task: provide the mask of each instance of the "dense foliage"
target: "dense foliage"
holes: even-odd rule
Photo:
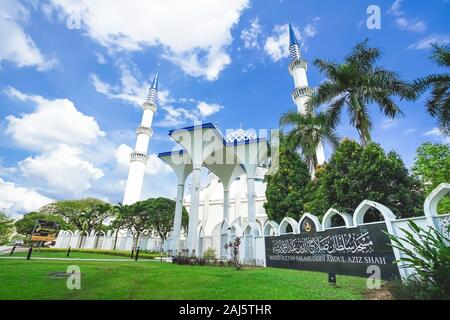
[[[54,215],[58,215],[64,218],[66,222],[74,226],[79,230],[85,231],[89,233],[93,230],[101,230],[105,228],[103,224],[112,215],[112,208],[110,204],[98,199],[88,198],[89,199],[74,200],[58,201],[45,206],[39,210],[42,213]]]
[[[8,217],[5,213],[0,211],[0,245],[2,245],[8,243],[13,233],[14,227],[13,220],[8,218]]]
[[[314,109],[326,104],[334,123],[339,123],[343,111],[347,111],[351,125],[355,127],[360,137],[362,145],[366,146],[371,140],[372,123],[369,110],[371,104],[377,105],[380,111],[391,119],[395,117],[402,112],[393,99],[396,95],[402,98],[415,99],[415,93],[412,86],[403,80],[394,72],[383,68],[378,63],[382,53],[379,48],[369,47],[367,40],[359,43],[353,48],[352,52],[345,57],[343,62],[339,64],[334,62],[318,59],[314,62],[321,72],[325,74],[326,79],[308,101],[308,109]]]
[[[176,202],[170,199],[164,198],[153,198],[138,202],[132,205],[126,206],[120,204],[114,208],[116,213],[113,225],[116,227],[123,228],[131,231],[133,235],[135,246],[139,243],[139,237],[150,234],[154,234],[160,237],[163,241],[167,238],[173,227],[174,217]],[[188,214],[185,208],[183,206],[182,217],[182,227],[186,229],[188,222]]]
[[[314,113],[309,113],[303,114],[296,111],[290,111],[284,114],[283,114],[280,120],[280,125],[283,127],[288,126],[292,127],[288,133],[286,139],[290,149],[295,150],[300,150],[306,164],[308,164],[311,176],[315,178],[315,172],[318,166],[317,151],[318,147],[327,143],[335,149],[339,144],[339,139],[335,131],[336,124],[333,120],[329,113],[321,112],[316,114]]]
[[[70,230],[75,231],[73,226],[67,223],[61,216],[52,214],[48,214],[37,212],[31,212],[24,215],[20,220],[16,221],[14,225],[16,229],[17,233],[28,236],[32,234],[35,225],[37,220],[42,220],[56,222],[59,224],[60,230]]]
[[[431,88],[431,94],[426,103],[427,110],[431,116],[435,117],[441,130],[446,134],[450,134],[450,73],[443,73],[441,74],[432,74],[420,79],[416,80],[414,84],[416,90],[419,95],[423,94],[427,89]],[[450,44],[432,44],[433,52],[430,59],[435,62],[439,66],[448,69],[450,68]]]
[[[264,205],[265,210],[270,220],[280,222],[286,216],[298,219],[304,213],[304,204],[305,190],[310,178],[308,169],[298,153],[285,145],[283,137],[282,139],[279,151],[279,155],[276,172],[269,171],[265,178],[267,184],[266,195],[267,201]]]
[[[174,215],[176,204],[174,200],[169,199],[160,197],[161,198],[154,198],[143,201],[144,207],[149,213],[149,222],[152,232],[156,233],[163,241],[167,238],[169,234],[172,230],[174,221]],[[187,210],[183,206],[182,211],[182,222],[181,224],[182,228],[187,229],[188,223],[188,214]]]
[[[320,216],[324,214],[327,209],[332,207],[343,212],[352,213],[363,200],[367,199],[381,203],[388,207],[399,217],[410,217],[421,213],[424,198],[418,181],[410,175],[403,162],[395,152],[386,153],[379,145],[372,143],[364,148],[354,141],[344,140],[331,158],[329,162],[318,175],[317,180],[312,182],[308,189],[312,193],[308,197],[309,202],[305,205],[307,211]]]
[[[400,250],[405,255],[399,260],[403,263],[402,268],[412,268],[415,272],[415,276],[411,276],[404,284],[398,284],[393,291],[397,298],[420,299],[442,299],[446,300],[450,299],[450,245],[450,238],[432,228],[425,230],[412,221],[409,221],[409,230],[405,229],[401,229],[406,235],[400,238],[389,234],[393,246]]]
[[[427,195],[441,183],[450,182],[450,146],[445,144],[424,143],[418,148],[417,152],[416,161],[412,170],[414,174],[420,179],[425,192]],[[450,213],[450,195],[448,195],[441,200],[438,206],[438,212],[442,214]]]

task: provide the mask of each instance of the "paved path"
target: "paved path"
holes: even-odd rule
[[[44,260],[65,261],[91,261],[112,262],[135,262],[135,260],[133,259],[102,259],[80,258],[60,258],[40,257],[31,257],[31,260]],[[162,262],[158,259],[139,259],[138,262]],[[25,257],[13,257],[7,256],[9,257],[0,257],[0,259],[12,259],[23,260],[27,258]],[[161,261],[164,262],[170,262],[172,261],[166,260]]]

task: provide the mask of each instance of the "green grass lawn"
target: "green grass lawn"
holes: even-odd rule
[[[129,257],[106,255],[107,254],[87,253],[75,252],[71,252],[69,258],[78,259],[80,258],[83,259],[130,259]],[[66,252],[53,252],[43,251],[39,252],[36,248],[32,253],[32,257],[58,258],[66,258]],[[27,252],[15,252],[11,257],[27,257]],[[9,253],[8,255],[4,255],[4,257],[10,256]]]
[[[338,276],[339,288],[329,287],[326,273],[321,273],[265,268],[255,268],[236,271],[232,268],[222,267],[182,266],[164,262],[108,262],[33,260],[0,259],[0,299],[201,299],[293,299],[297,300],[310,299],[364,299],[364,295],[366,279],[346,276]],[[66,286],[67,279],[54,279],[49,277],[50,272],[65,272],[70,265],[78,265],[81,270],[81,290],[68,290]]]

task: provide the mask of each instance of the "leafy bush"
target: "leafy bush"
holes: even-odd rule
[[[128,251],[112,250],[108,250],[86,249],[71,249],[72,254],[73,253],[81,253],[102,254],[115,256],[119,256],[130,257],[130,252]],[[140,250],[139,257],[139,258],[152,259],[158,258],[162,255],[159,252],[155,253],[146,253]],[[67,248],[41,248],[40,251],[43,252],[67,252]]]
[[[400,250],[406,256],[401,258],[399,262],[404,262],[402,268],[413,268],[416,274],[404,281],[404,285],[397,285],[393,291],[398,297],[403,298],[409,297],[412,299],[450,299],[450,239],[438,231],[433,228],[426,230],[420,227],[413,221],[409,221],[409,225],[412,231],[401,229],[406,235],[402,238],[388,234],[392,242],[392,246]]]
[[[212,261],[216,260],[216,250],[212,249],[213,248],[209,248],[204,252],[203,257],[203,258],[207,260],[208,261]]]
[[[360,203],[366,199],[382,203],[391,209],[398,218],[404,218],[423,214],[422,209],[424,198],[420,183],[415,177],[411,176],[399,155],[394,152],[385,153],[379,144],[371,143],[365,148],[354,141],[344,140],[332,156],[326,166],[317,172],[317,180],[309,183],[305,197],[305,211],[321,216],[331,207],[343,212],[353,212]],[[370,211],[366,216],[371,221],[377,220],[377,215]]]
[[[442,297],[438,289],[419,279],[414,277],[409,277],[408,279],[403,281],[396,279],[390,283],[389,290],[393,297],[397,300],[436,300],[447,299],[449,298]]]

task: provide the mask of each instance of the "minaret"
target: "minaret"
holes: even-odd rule
[[[307,111],[306,107],[306,103],[313,90],[309,87],[307,77],[307,62],[301,57],[300,47],[293,29],[289,22],[289,42],[290,40],[289,49],[291,58],[291,62],[289,65],[289,71],[294,80],[295,88],[292,94],[294,102],[297,106],[298,112],[305,114]],[[319,166],[325,162],[325,158],[324,149],[321,143],[316,150],[316,155]],[[310,172],[313,173],[315,172],[310,167]]]
[[[159,75],[159,71],[157,71],[152,85],[149,91],[147,100],[143,105],[143,115],[141,123],[137,130],[137,137],[135,149],[130,156],[130,162],[129,173],[124,196],[123,203],[125,205],[130,205],[140,201],[145,170],[147,164],[148,158],[147,154],[149,141],[153,131],[151,128],[154,115],[157,109],[158,79]]]

